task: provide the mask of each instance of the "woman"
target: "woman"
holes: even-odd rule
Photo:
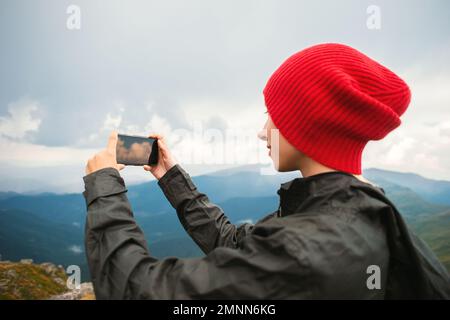
[[[322,44],[305,49],[288,58],[272,75],[263,91],[269,118],[259,136],[266,141],[277,171],[299,170],[303,176],[282,184],[278,192],[280,199],[279,209],[254,224],[247,223],[237,226],[230,223],[221,208],[211,203],[206,195],[198,190],[188,175],[171,155],[162,137],[157,135],[160,157],[157,166],[143,168],[155,176],[167,199],[176,210],[182,225],[207,256],[194,259],[167,258],[159,260],[151,256],[142,232],[136,224],[126,194],[126,187],[118,171],[124,167],[116,163],[115,153],[117,134],[113,133],[106,149],[87,162],[84,193],[88,210],[86,229],[86,252],[97,298],[182,299],[216,298],[231,299],[344,299],[449,298],[449,278],[446,271],[426,245],[409,231],[394,205],[386,198],[382,189],[373,185],[361,176],[361,158],[363,149],[369,140],[379,140],[400,125],[400,118],[410,102],[410,89],[401,79],[389,70],[353,48],[338,44]]]

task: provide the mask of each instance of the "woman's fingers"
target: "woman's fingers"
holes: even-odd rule
[[[163,142],[165,141],[165,140],[163,135],[155,133],[153,133],[149,135],[148,138],[158,139],[156,140]]]
[[[144,165],[143,167],[145,171],[151,171],[152,167],[148,165]]]
[[[153,133],[148,136],[150,138],[157,139],[160,140],[158,139],[163,139],[165,138],[161,135],[156,133]]]
[[[158,144],[159,148],[164,152],[162,153],[169,153],[169,151],[167,147],[167,145],[166,145],[164,140],[158,140]]]
[[[166,167],[171,164],[175,162],[175,161],[172,156],[168,147],[167,146],[163,135],[155,133],[153,133],[148,136],[150,138],[157,139],[158,146],[159,152],[158,163],[153,167],[155,168]],[[147,171],[151,171],[151,169],[148,165],[143,168]]]
[[[165,144],[165,140],[163,135],[155,133],[153,133],[148,136],[150,138],[157,139],[158,147],[162,150],[160,151],[166,152],[168,151],[166,146]]]
[[[125,165],[123,164],[117,164],[117,167],[119,171],[125,168]]]
[[[107,150],[110,152],[115,154],[116,147],[118,139],[118,135],[117,131],[112,131],[109,137],[109,138],[107,146]]]

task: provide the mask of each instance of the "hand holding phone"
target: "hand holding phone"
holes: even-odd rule
[[[124,168],[125,164],[118,164],[116,160],[116,149],[118,138],[117,132],[113,131],[110,135],[108,141],[107,148],[97,153],[92,157],[88,161],[86,165],[85,171],[86,175],[90,174],[101,169],[110,167],[115,168],[120,171]]]
[[[154,177],[159,180],[167,171],[177,164],[176,159],[172,155],[166,144],[163,135],[153,134],[148,137],[152,138],[157,139],[157,143],[159,152],[158,156],[158,160],[157,164],[148,165],[144,165],[144,170],[151,172]]]

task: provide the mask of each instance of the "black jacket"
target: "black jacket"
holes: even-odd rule
[[[159,260],[152,257],[141,229],[137,226],[127,197],[125,184],[116,169],[106,168],[85,176],[85,197],[88,211],[85,243],[87,257],[97,299],[332,299],[347,299],[450,298],[450,285],[448,273],[424,243],[410,232],[395,207],[384,195],[384,191],[343,172],[330,172],[293,180],[283,184],[278,191],[280,198],[280,208],[254,224],[247,223],[237,226],[230,223],[221,208],[211,203],[206,195],[198,191],[189,175],[177,164],[167,172],[158,182],[165,195],[175,209],[184,228],[205,253],[205,257],[185,259],[171,257]],[[378,286],[371,286],[375,272],[378,276]]]

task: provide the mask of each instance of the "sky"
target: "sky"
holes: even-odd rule
[[[311,45],[327,42],[343,43],[354,47],[391,69],[407,82],[412,92],[412,102],[402,118],[402,125],[381,141],[370,141],[363,154],[363,168],[373,167],[404,172],[413,172],[429,178],[450,180],[450,18],[450,1],[363,1],[359,0],[331,1],[130,1],[96,0],[49,1],[0,0],[0,191],[29,191],[82,192],[85,163],[89,157],[106,146],[107,138],[111,130],[138,135],[163,134],[178,161],[193,175],[210,172],[223,168],[254,163],[271,165],[264,142],[258,141],[256,135],[267,119],[262,91],[269,77],[287,57]],[[122,173],[128,183],[135,183],[153,178],[141,168],[127,168]],[[73,16],[72,4],[79,9],[79,29],[67,27]],[[379,28],[369,28],[368,23],[373,17],[372,5],[379,9]]]

